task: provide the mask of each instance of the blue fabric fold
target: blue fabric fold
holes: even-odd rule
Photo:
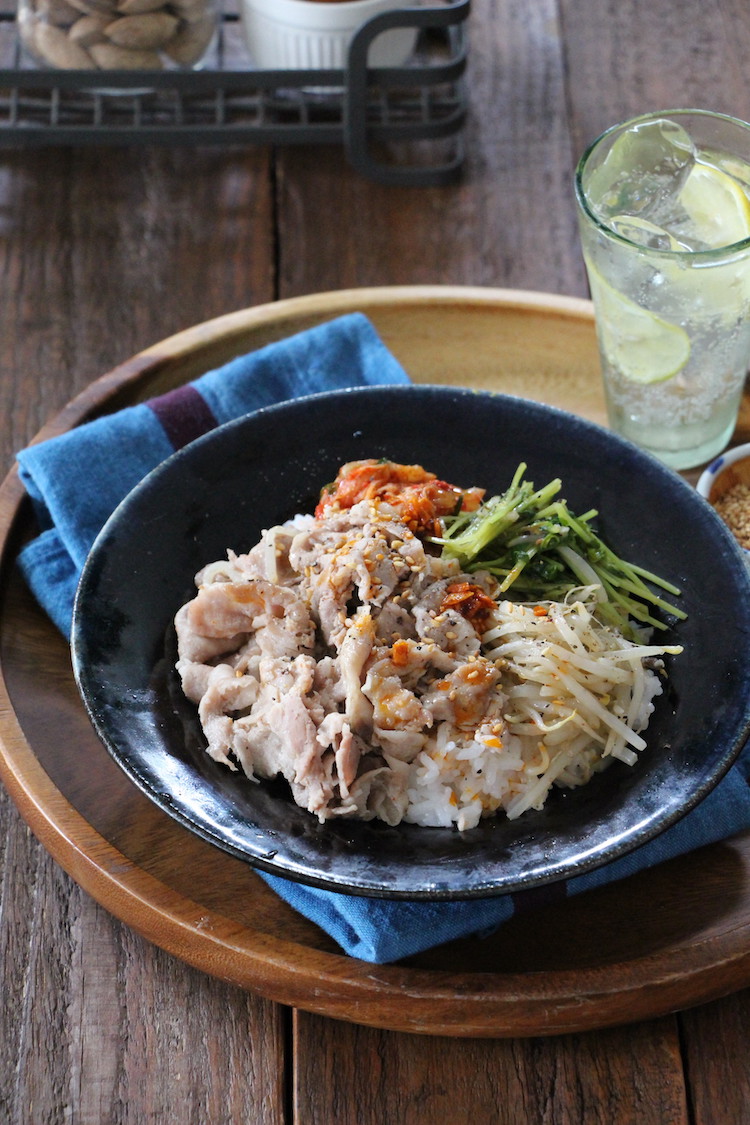
[[[80,570],[98,532],[118,504],[147,473],[187,442],[183,440],[277,402],[320,392],[358,386],[409,383],[408,375],[380,340],[367,317],[354,312],[235,359],[199,377],[186,391],[170,392],[149,401],[97,419],[46,442],[28,447],[17,454],[20,477],[31,497],[42,533],[19,554],[19,565],[34,595],[66,636],[70,631],[73,600]]]
[[[264,876],[269,885],[295,908],[331,935],[351,955],[370,962],[385,963],[409,957],[448,941],[476,935],[487,937],[519,911],[573,896],[616,881],[706,845],[723,840],[750,827],[750,792],[746,778],[748,762],[747,756],[696,809],[658,837],[617,860],[575,878],[525,892],[463,902],[416,902],[373,899],[328,892],[289,883],[278,877]]]
[[[365,385],[407,383],[409,378],[378,337],[367,318],[355,312],[236,359],[183,388],[85,424],[60,436],[27,448],[18,454],[19,472],[35,508],[41,533],[22,549],[18,562],[26,581],[42,607],[65,635],[69,635],[75,591],[81,568],[95,538],[112,511],[142,477],[181,446],[216,426],[273,403],[321,391]],[[298,911],[329,933],[346,953],[370,962],[385,963],[408,957],[445,942],[493,930],[530,904],[572,896],[633,874],[681,854],[731,836],[750,827],[750,749],[746,751],[719,786],[692,812],[656,839],[608,865],[548,888],[465,902],[426,903],[376,899],[324,891],[263,873],[268,885]]]

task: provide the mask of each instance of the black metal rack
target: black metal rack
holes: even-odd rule
[[[471,0],[447,0],[442,6],[405,8],[383,13],[366,22],[352,40],[345,69],[257,71],[245,59],[238,14],[225,12],[220,21],[215,65],[196,71],[65,71],[39,68],[26,57],[18,36],[13,12],[0,14],[0,96],[0,148],[26,144],[243,143],[279,144],[342,143],[353,166],[366,177],[386,184],[439,185],[457,180],[464,158],[462,133],[466,115],[465,71],[467,62],[466,25]],[[368,48],[375,36],[392,27],[415,27],[420,35],[413,60],[401,67],[372,69],[367,66]]]

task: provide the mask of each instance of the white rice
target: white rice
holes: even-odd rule
[[[506,727],[502,736],[480,727],[471,739],[447,722],[440,723],[410,768],[406,820],[420,825],[474,827],[481,818],[502,809],[511,820],[529,809],[542,809],[553,786],[572,787],[584,784],[616,758],[632,766],[647,745],[640,732],[645,731],[654,708],[653,700],[661,693],[661,655],[682,651],[678,647],[635,644],[595,618],[596,590],[586,587],[575,591],[567,603],[545,602],[538,606],[501,602],[483,638],[483,654],[503,668],[498,690],[505,696],[503,714]]]

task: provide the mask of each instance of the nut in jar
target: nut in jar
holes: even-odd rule
[[[178,67],[195,68],[203,63],[215,40],[218,21],[217,0],[19,0],[18,25],[22,41],[37,62],[54,68],[72,70],[158,70]]]

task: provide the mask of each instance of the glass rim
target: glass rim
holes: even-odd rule
[[[601,133],[588,145],[576,165],[574,177],[575,195],[580,211],[599,231],[615,242],[634,249],[671,260],[698,259],[704,261],[727,258],[750,249],[750,235],[739,241],[722,246],[700,250],[677,250],[652,248],[631,240],[615,231],[596,215],[589,203],[582,181],[585,166],[595,150],[609,137],[643,122],[673,117],[701,117],[716,120],[738,126],[750,135],[750,123],[729,114],[699,108],[673,108],[639,114],[609,127]]]

